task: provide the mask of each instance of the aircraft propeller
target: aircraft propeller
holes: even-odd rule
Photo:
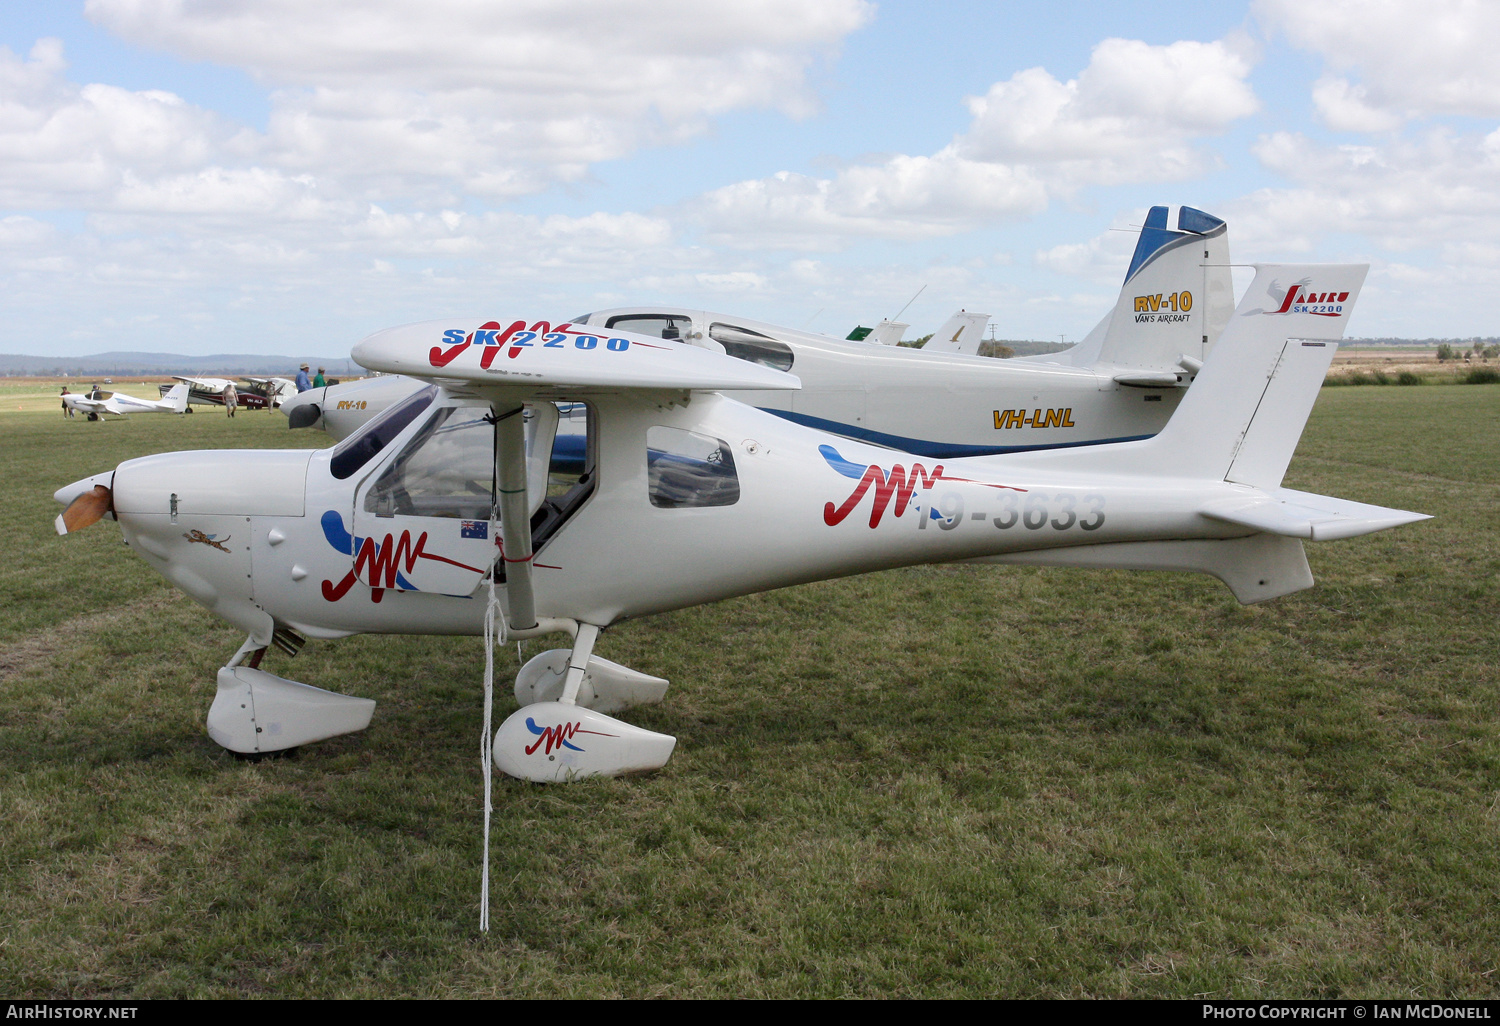
[[[113,497],[111,489],[103,485],[95,485],[92,489],[77,496],[57,519],[60,535],[82,529],[100,520],[105,514],[113,511]]]

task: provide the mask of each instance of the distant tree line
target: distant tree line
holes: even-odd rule
[[[1344,345],[1437,346],[1445,344],[1462,349],[1469,349],[1473,343],[1482,343],[1486,346],[1500,344],[1500,337],[1438,338],[1415,339],[1409,338],[1378,337],[1374,338],[1345,338]]]
[[[1446,342],[1439,345],[1436,354],[1438,362],[1445,362],[1459,360],[1488,362],[1491,358],[1500,357],[1500,343],[1477,339],[1466,347],[1462,343],[1456,345]]]

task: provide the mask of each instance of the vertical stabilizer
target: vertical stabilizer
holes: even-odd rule
[[[1228,323],[1234,307],[1226,224],[1220,219],[1186,206],[1177,209],[1175,230],[1168,229],[1169,207],[1153,207],[1143,228],[1097,360],[1128,371],[1192,372],[1203,360]]]
[[[983,333],[991,315],[984,313],[971,313],[961,309],[939,328],[923,347],[924,351],[935,352],[960,353],[970,355],[978,355],[980,343],[983,339]]]
[[[1173,219],[1173,208],[1158,206],[1150,208],[1115,306],[1081,342],[1063,353],[1025,358],[1028,362],[1054,363],[1082,367],[1096,367],[1123,383],[1152,387],[1185,386],[1226,328],[1234,309],[1226,223],[1220,219],[1190,207],[1175,208],[1176,230],[1167,227]]]
[[[1210,359],[1162,432],[1144,445],[1194,476],[1232,479],[1261,487],[1276,487],[1288,464],[1368,270],[1368,265],[1256,265],[1256,276]]]
[[[1368,270],[1368,265],[1309,264],[1305,265],[1256,265],[1256,276],[1213,351],[1163,430],[1151,439],[1115,445],[1006,455],[1012,465],[1064,466],[1112,472],[1226,479],[1263,488],[1276,488],[1287,467]]]
[[[182,413],[186,411],[188,404],[190,386],[183,381],[169,389],[163,398],[163,400],[173,412]]]
[[[894,345],[899,343],[909,325],[905,323],[883,319],[876,327],[872,329],[865,340],[871,344]]]

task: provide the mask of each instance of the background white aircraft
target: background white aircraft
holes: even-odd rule
[[[795,392],[734,393],[736,398],[795,422],[919,455],[944,458],[1075,446],[1150,437],[1162,429],[1227,322],[1234,308],[1226,223],[1194,208],[1157,206],[1149,212],[1115,306],[1078,346],[1062,353],[1002,360],[976,356],[982,315],[958,314],[922,349],[840,340],[757,321],[683,308],[639,307],[604,310],[574,318],[568,324],[677,338],[736,358],[796,374],[804,386]],[[483,341],[497,344],[502,331]]]
[[[225,386],[236,383],[233,379],[214,377],[174,376],[174,380],[187,383],[190,387],[189,405],[224,406],[223,393]],[[246,409],[263,409],[272,404],[262,390],[265,386],[256,383],[268,380],[245,377],[241,381],[252,382],[250,386],[236,384],[237,404]],[[164,396],[169,390],[169,386],[163,385],[161,391]]]
[[[1151,208],[1116,304],[1081,344],[1061,354],[1000,360],[976,356],[986,316],[960,311],[920,350],[866,341],[843,340],[725,314],[665,306],[619,308],[585,314],[559,325],[625,331],[682,341],[748,362],[796,374],[803,383],[798,392],[733,392],[734,397],[791,421],[919,455],[944,458],[1063,447],[1150,437],[1163,427],[1226,324],[1234,305],[1225,222],[1191,208]],[[385,380],[378,384],[354,383],[304,395],[284,406],[292,427],[321,426],[336,438],[346,436],[389,404],[419,387]],[[447,336],[434,352],[456,354],[471,343],[498,352],[513,332],[553,329],[549,322],[490,322],[466,336]]]
[[[107,414],[122,416],[139,413],[182,413],[187,411],[189,387],[185,382],[171,388],[160,400],[144,400],[118,392],[105,392],[95,389],[84,395],[67,394],[62,396],[63,402],[76,411],[83,413],[91,420],[96,420],[100,415]]]

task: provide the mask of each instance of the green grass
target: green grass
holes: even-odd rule
[[[256,765],[234,761],[203,734],[215,670],[243,639],[148,571],[107,523],[64,539],[51,534],[53,488],[134,455],[172,448],[314,444],[274,414],[81,423],[0,407],[6,557],[0,570],[0,991],[16,996],[766,996],[1491,997],[1500,989],[1500,754],[1496,748],[1500,387],[1325,390],[1288,477],[1289,486],[1436,514],[1437,520],[1370,537],[1308,547],[1318,587],[1260,607],[1239,607],[1218,582],[1194,576],[950,566],[896,571],[750,597],[624,625],[603,635],[600,654],[674,681],[664,704],[625,717],[680,738],[672,762],[651,777],[546,787],[496,777],[491,933],[478,934],[480,646],[474,639],[369,637],[311,644],[294,660],[272,652],[267,669],[380,701],[371,729]]]

